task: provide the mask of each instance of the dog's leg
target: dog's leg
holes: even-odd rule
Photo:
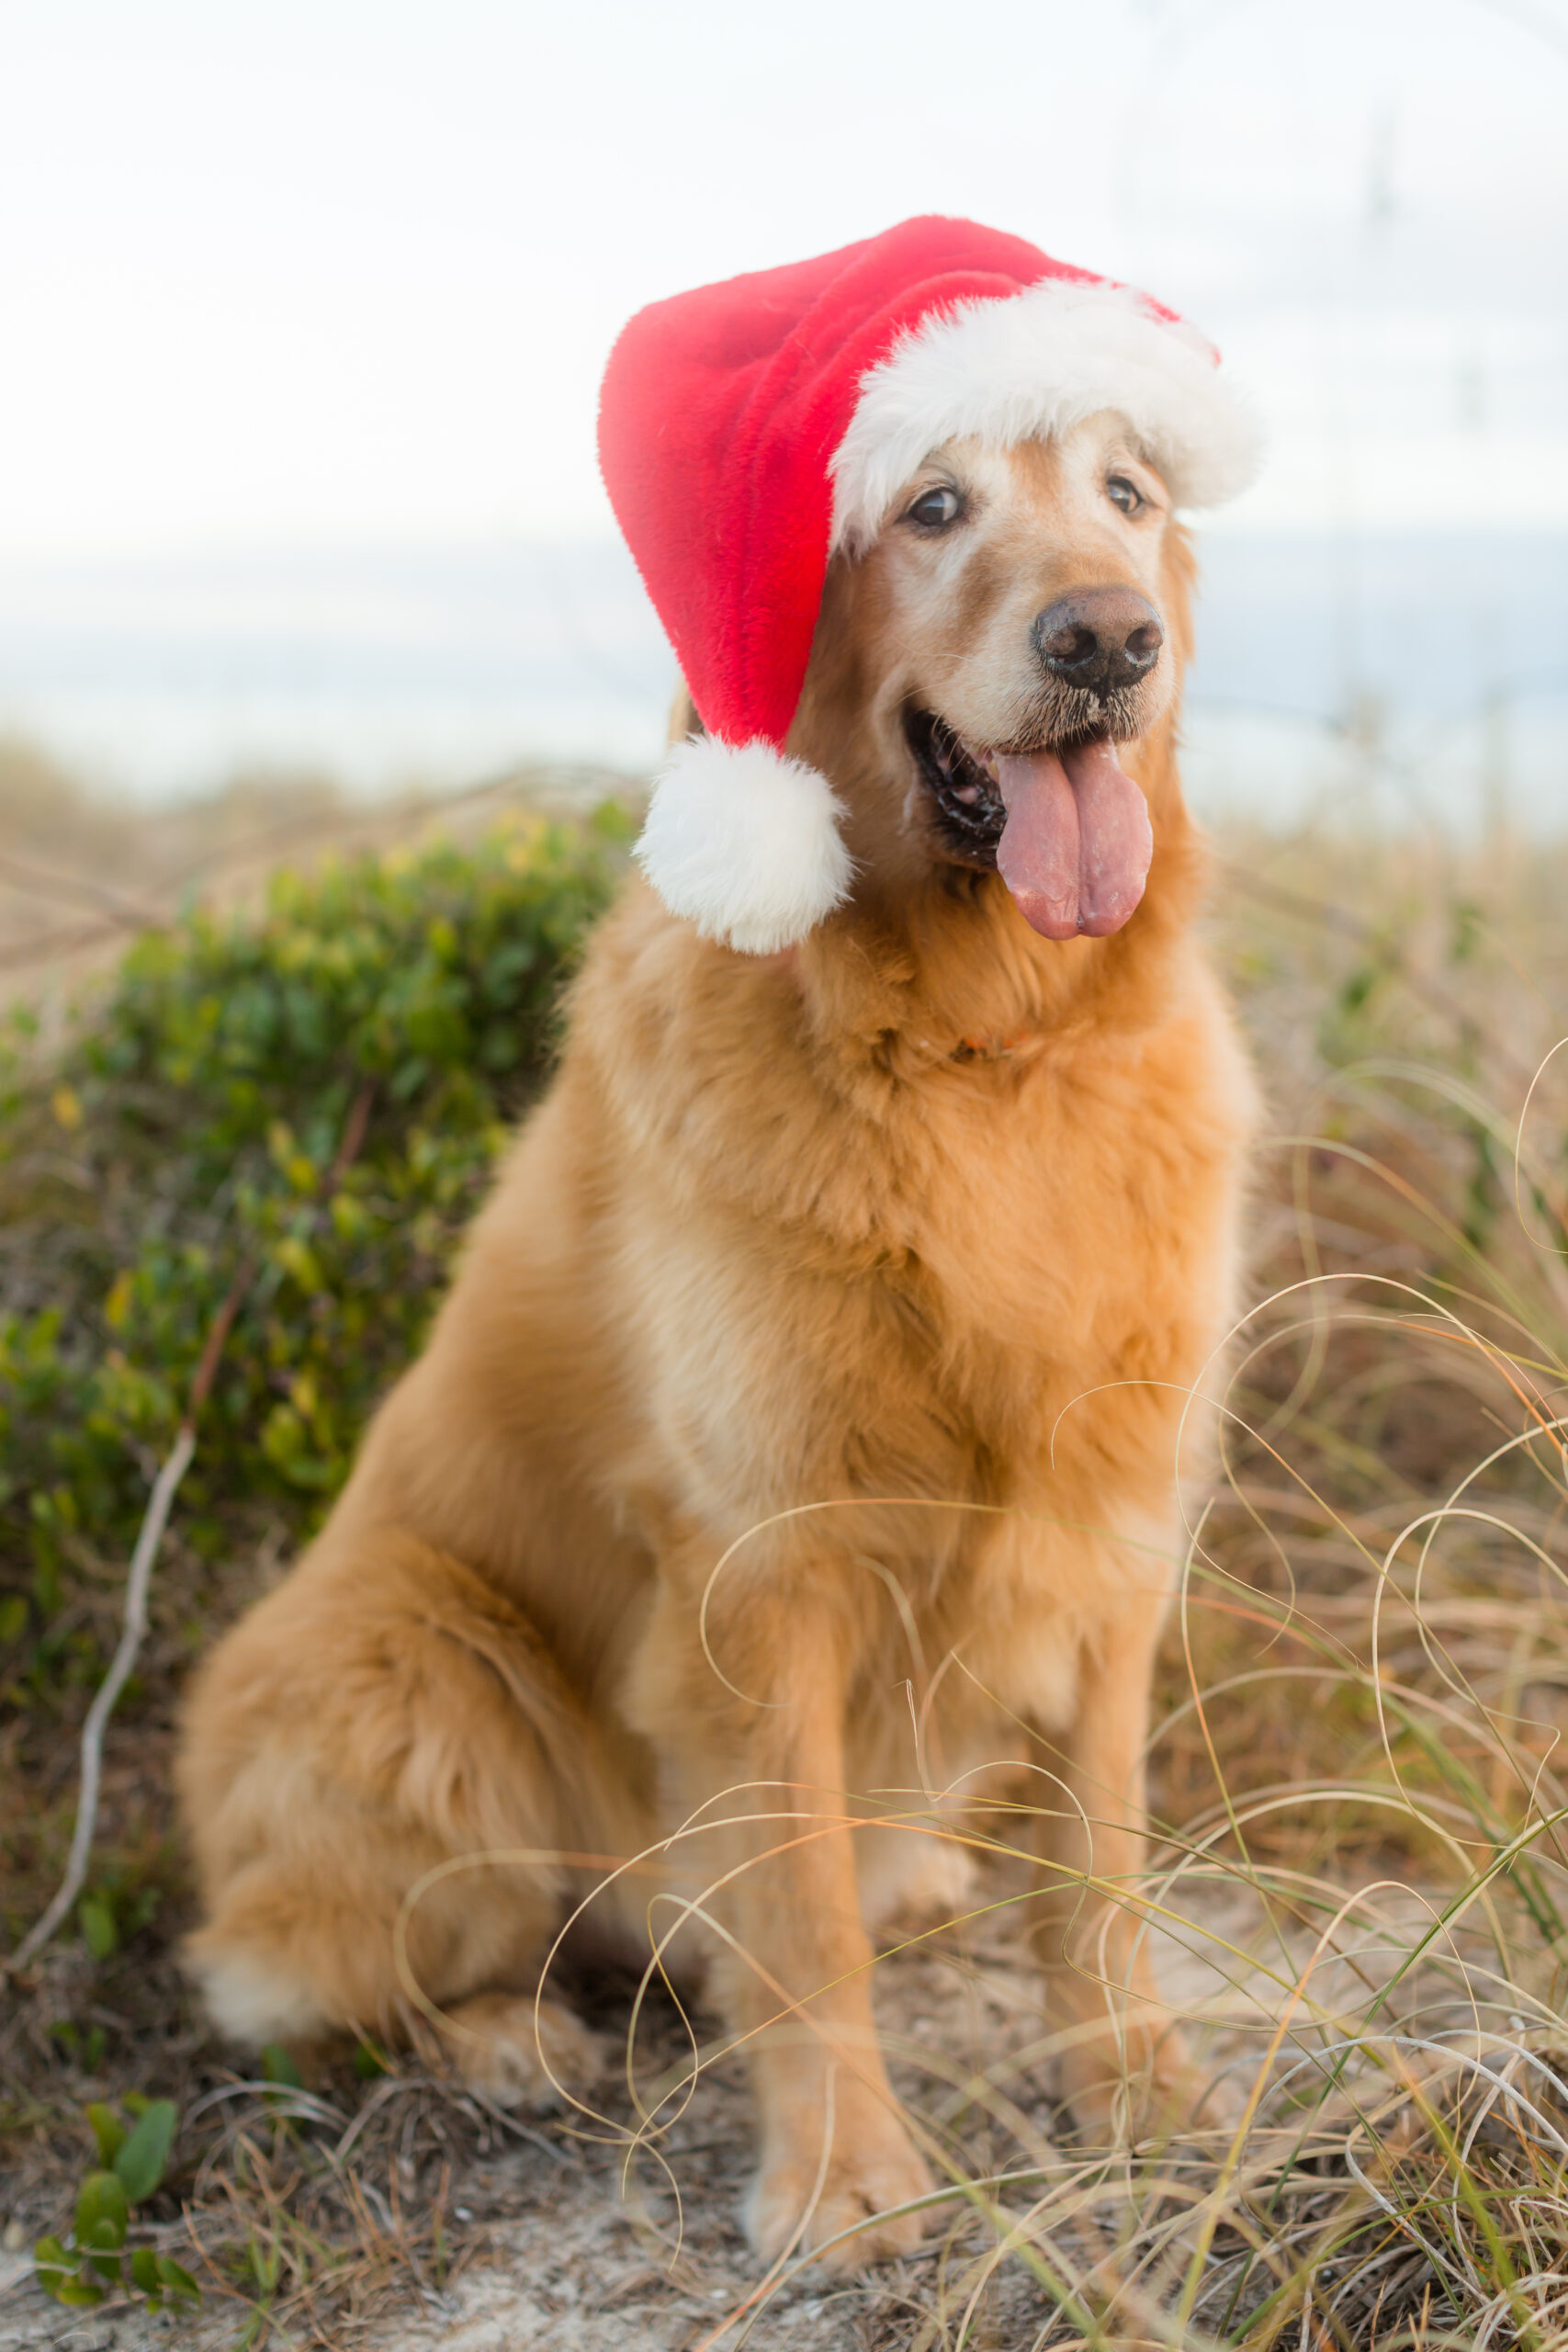
[[[200,1867],[206,1917],[186,1950],[217,2024],[241,2043],[312,2043],[355,2029],[393,2041],[431,2030],[463,2077],[501,2100],[544,2103],[586,2086],[600,2067],[598,2042],[558,2000],[534,1998],[542,1962],[566,1905],[592,1881],[566,1855],[628,1832],[604,1791],[609,1775],[590,1724],[527,1619],[458,1564],[389,1529],[289,1580],[229,1634],[205,1668],[188,1707],[181,1788]]]
[[[216,2024],[233,2041],[253,2048],[275,2041],[299,2051],[331,2044],[357,2030],[389,2042],[433,2041],[457,2075],[501,2105],[545,2108],[586,2089],[604,2069],[603,2045],[562,2001],[525,1989],[549,1941],[560,1906],[545,1887],[528,1884],[520,1872],[479,1870],[436,1886],[415,1913],[407,1950],[407,1982],[397,1968],[393,1942],[398,1913],[421,1861],[446,1860],[407,1823],[391,1831],[367,1818],[341,1824],[350,1850],[305,1865],[298,1847],[238,1872],[222,1888],[209,1920],[188,1940],[185,1955]],[[476,1979],[512,1989],[466,1993]],[[433,2007],[416,2007],[410,1984]]]
[[[748,2225],[758,2252],[770,2263],[792,2245],[801,2254],[822,2248],[825,2266],[843,2272],[912,2248],[923,2233],[920,2215],[871,2221],[930,2189],[931,2177],[907,2134],[877,2042],[871,2000],[872,1946],[860,1916],[853,1841],[843,1796],[843,1677],[834,1669],[832,1631],[792,1608],[786,1644],[792,1669],[774,1683],[774,1702],[725,1726],[729,1736],[692,1744],[690,1709],[682,1740],[666,1714],[665,1745],[676,1762],[678,1782],[709,1826],[689,1842],[724,1939],[713,1987],[750,2064],[761,2127],[761,2167],[748,2203]]]
[[[1050,2018],[1069,2035],[1061,2058],[1062,2084],[1080,2124],[1100,2131],[1111,2125],[1124,2097],[1130,2122],[1175,2118],[1191,2103],[1196,2088],[1179,2034],[1161,2006],[1137,1895],[1145,1859],[1145,1781],[1144,1760],[1154,1658],[1168,1605],[1164,1594],[1131,1598],[1081,1654],[1076,1721],[1066,1743],[1058,1789],[1040,1798],[1035,1837],[1043,1865],[1032,1936],[1045,1973]]]

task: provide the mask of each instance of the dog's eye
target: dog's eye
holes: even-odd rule
[[[932,530],[944,528],[958,519],[964,510],[964,499],[954,488],[945,485],[923,492],[908,509],[905,519],[924,529]]]
[[[1142,494],[1128,478],[1121,476],[1108,477],[1106,484],[1107,494],[1114,504],[1126,514],[1133,515],[1140,512],[1146,503]]]

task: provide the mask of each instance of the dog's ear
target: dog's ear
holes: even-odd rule
[[[1167,525],[1163,552],[1164,581],[1162,584],[1168,637],[1173,637],[1183,670],[1190,663],[1193,653],[1193,624],[1192,606],[1198,580],[1198,565],[1190,533],[1184,525],[1173,519]]]
[[[667,749],[672,749],[680,743],[693,737],[703,738],[706,732],[683,679],[679,682],[670,710],[667,731]]]

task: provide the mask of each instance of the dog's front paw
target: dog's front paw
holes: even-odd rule
[[[825,2167],[821,2144],[792,2146],[766,2156],[746,2207],[748,2233],[762,2261],[770,2266],[788,2251],[796,2256],[816,2256],[828,2271],[842,2274],[916,2250],[930,2222],[926,2211],[900,2212],[896,2210],[931,2190],[931,2175],[896,2116],[868,2098],[856,2117],[839,2119]]]
[[[605,2043],[559,2001],[526,1996],[480,1995],[448,2012],[445,2038],[454,2064],[466,2084],[502,2107],[551,2108],[586,2090],[604,2071]]]
[[[1079,2131],[1094,2138],[1135,2142],[1149,2136],[1169,2134],[1201,2120],[1215,2120],[1213,2080],[1194,2066],[1182,2035],[1167,2010],[1153,2002],[1137,2002],[1116,2012],[1081,2022],[1059,2059],[1059,2084]]]

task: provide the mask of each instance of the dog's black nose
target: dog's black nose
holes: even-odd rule
[[[1145,596],[1127,587],[1112,587],[1079,592],[1062,598],[1039,616],[1033,627],[1033,642],[1045,669],[1060,682],[1102,697],[1114,690],[1135,684],[1154,671],[1165,636],[1159,616]]]

